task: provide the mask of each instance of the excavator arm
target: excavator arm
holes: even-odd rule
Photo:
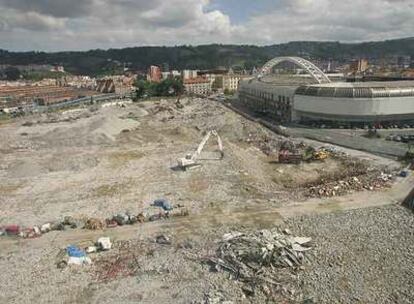
[[[221,160],[224,156],[223,147],[222,141],[216,130],[210,130],[204,137],[200,143],[197,149],[192,155],[188,155],[184,158],[182,158],[178,159],[178,166],[182,168],[193,166],[197,164],[197,160],[202,152],[211,135],[214,135],[217,139],[218,148],[220,153],[220,158]]]

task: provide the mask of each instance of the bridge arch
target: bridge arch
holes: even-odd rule
[[[308,74],[320,84],[323,83],[329,83],[331,82],[327,75],[324,74],[319,68],[309,61],[299,57],[276,57],[265,64],[260,70],[256,77],[259,79],[266,75],[270,73],[273,67],[283,62],[290,62],[295,64],[306,70]]]

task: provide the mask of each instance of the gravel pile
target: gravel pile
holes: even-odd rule
[[[293,233],[306,235],[313,238],[315,246],[313,251],[314,255],[307,269],[301,273],[300,279],[303,284],[303,290],[305,298],[311,298],[316,303],[414,303],[414,289],[412,284],[414,276],[414,217],[412,213],[400,206],[388,206],[384,207],[315,216],[308,216],[288,221]]]

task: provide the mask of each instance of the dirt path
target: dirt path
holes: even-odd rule
[[[258,229],[274,226],[282,223],[286,219],[303,215],[336,212],[348,210],[383,206],[402,202],[412,189],[414,184],[414,176],[410,175],[407,179],[398,179],[392,188],[376,192],[365,191],[334,198],[318,199],[313,199],[283,207],[261,206],[228,210],[217,208],[208,208],[197,214],[193,214],[188,217],[174,218],[163,221],[149,222],[139,225],[119,227],[102,231],[72,230],[61,232],[51,232],[37,239],[26,240],[22,239],[9,239],[3,238],[0,242],[0,253],[15,252],[48,246],[50,249],[61,248],[73,243],[80,244],[93,242],[102,235],[108,236],[115,240],[125,240],[138,237],[145,238],[152,237],[160,233],[166,233],[173,236],[177,240],[195,236],[202,237],[206,230],[211,230],[218,226],[231,228],[240,226]]]

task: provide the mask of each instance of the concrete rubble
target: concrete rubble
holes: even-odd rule
[[[315,186],[310,186],[307,190],[306,195],[309,197],[330,197],[343,195],[355,191],[361,191],[366,190],[370,191],[379,190],[385,188],[390,187],[393,180],[393,175],[381,172],[379,173],[374,173],[361,176],[351,176],[345,179],[336,181],[323,183]]]
[[[236,232],[225,234],[219,244],[215,256],[207,258],[207,262],[217,271],[225,271],[230,273],[234,279],[238,280],[246,284],[243,288],[246,295],[254,295],[256,287],[267,288],[268,284],[273,288],[280,289],[283,285],[279,275],[280,269],[289,269],[294,272],[302,268],[306,261],[308,253],[312,248],[311,243],[312,239],[307,237],[296,237],[277,229],[271,230],[263,230],[253,233],[248,234]]]

